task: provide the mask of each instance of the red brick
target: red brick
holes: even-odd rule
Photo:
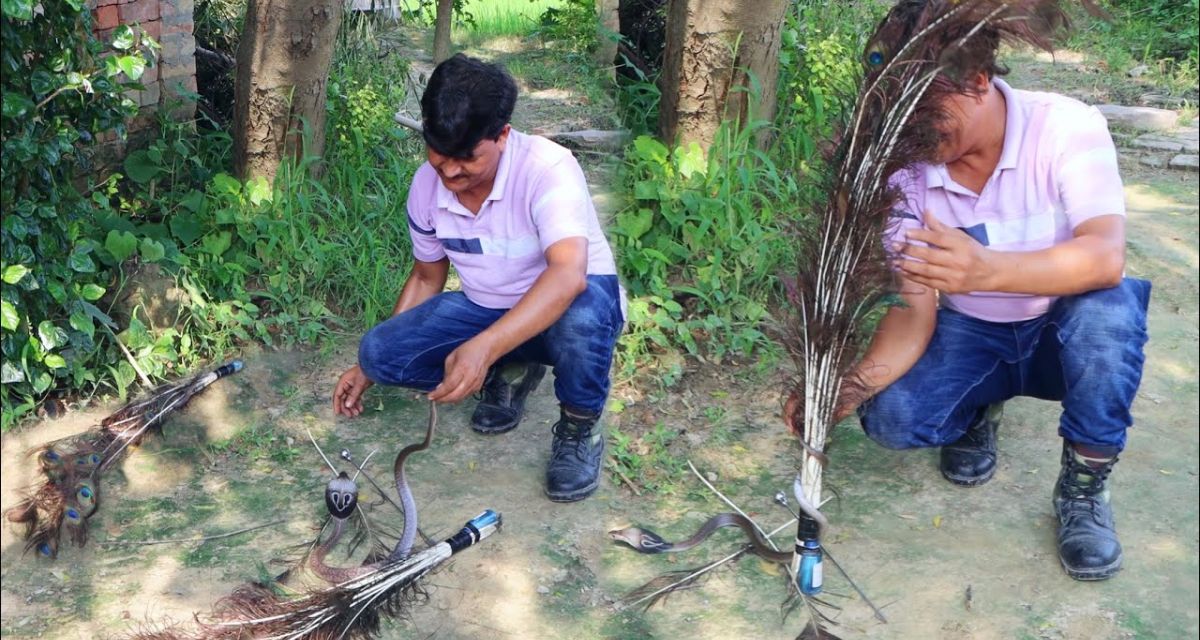
[[[98,8],[108,6],[115,6],[120,0],[95,0],[94,7]]]
[[[114,28],[120,24],[119,20],[118,9],[115,5],[99,6],[94,12],[94,17],[93,30],[104,30]]]
[[[145,34],[156,41],[160,40],[162,24],[158,19],[153,21],[145,22],[139,24]]]
[[[119,6],[119,11],[121,24],[143,23],[159,19],[159,0],[135,0],[133,2]]]

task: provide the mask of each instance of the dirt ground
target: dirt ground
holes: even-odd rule
[[[936,451],[893,452],[881,449],[849,425],[839,431],[826,485],[840,497],[826,508],[836,528],[826,544],[889,618],[883,625],[829,567],[826,589],[841,594],[838,634],[845,638],[1048,639],[1197,638],[1198,566],[1198,293],[1197,180],[1194,173],[1147,170],[1131,161],[1123,164],[1129,210],[1129,274],[1154,281],[1147,364],[1127,450],[1113,477],[1113,497],[1125,553],[1125,570],[1107,583],[1075,583],[1063,573],[1056,556],[1050,494],[1058,466],[1057,405],[1031,400],[1009,402],[1000,435],[1001,465],[994,480],[975,490],[953,487],[937,474]],[[606,417],[611,429],[644,444],[649,433],[667,434],[651,453],[674,470],[636,496],[624,481],[608,473],[597,495],[579,504],[553,504],[542,496],[542,476],[557,410],[549,379],[533,394],[520,429],[498,437],[480,437],[469,430],[470,403],[444,409],[433,447],[411,459],[410,474],[424,531],[445,537],[485,507],[503,513],[503,531],[460,555],[429,579],[431,597],[408,620],[388,624],[384,638],[605,638],[792,639],[802,629],[802,613],[781,621],[784,578],[775,566],[748,557],[647,612],[614,609],[614,600],[660,572],[702,564],[737,549],[737,534],[725,531],[680,558],[641,556],[608,541],[605,531],[636,522],[682,539],[712,513],[728,510],[679,463],[689,459],[726,494],[771,529],[789,519],[770,499],[790,482],[797,446],[780,425],[776,363],[727,363],[719,367],[690,364],[690,372],[670,390],[624,387],[614,392],[622,407]],[[22,554],[22,543],[7,525],[0,536],[0,629],[6,637],[88,638],[117,636],[146,621],[187,621],[243,582],[279,572],[292,547],[310,540],[323,512],[321,491],[330,474],[305,433],[310,431],[327,453],[347,448],[359,459],[378,448],[369,471],[385,483],[393,454],[418,437],[427,417],[425,403],[406,390],[372,389],[365,414],[353,420],[334,418],[328,399],[337,376],[354,361],[354,338],[337,347],[325,352],[278,351],[246,353],[246,371],[216,384],[167,425],[164,435],[129,455],[101,484],[102,501],[86,548],[66,547],[53,563]],[[116,407],[107,404],[3,435],[2,505],[8,507],[32,477],[33,464],[24,453],[40,443],[82,431]],[[213,541],[192,539],[278,521],[276,525]],[[400,517],[386,505],[371,509],[378,521],[395,526]],[[375,494],[363,483],[364,503]]]

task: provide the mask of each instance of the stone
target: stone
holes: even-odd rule
[[[156,41],[160,39],[162,24],[160,20],[155,20],[141,23],[140,26],[146,36],[150,37]]]
[[[159,101],[161,93],[161,83],[157,81],[144,85],[144,89],[138,92],[138,103],[142,106],[156,105]]]
[[[1180,140],[1164,136],[1152,134],[1145,134],[1135,138],[1130,145],[1137,148],[1178,152],[1183,150],[1183,144]]]
[[[162,36],[161,43],[162,47],[161,60],[165,63],[172,63],[187,62],[190,58],[194,63],[195,47],[195,38],[189,33],[169,33]]]
[[[1178,114],[1174,111],[1149,107],[1134,107],[1104,104],[1105,105],[1097,105],[1097,109],[1102,113],[1111,125],[1117,125],[1141,131],[1166,131],[1175,127],[1178,119]]]
[[[1138,65],[1130,69],[1127,73],[1129,77],[1136,78],[1141,76],[1145,74],[1150,70],[1149,66],[1142,64],[1143,65]]]
[[[1139,158],[1139,163],[1143,165],[1159,169],[1167,167],[1167,161],[1163,156],[1144,156]]]
[[[1180,154],[1171,158],[1169,166],[1174,169],[1200,171],[1200,155]]]
[[[616,152],[622,150],[629,138],[629,133],[625,131],[580,130],[576,131],[547,134],[548,138],[560,144],[569,148]]]

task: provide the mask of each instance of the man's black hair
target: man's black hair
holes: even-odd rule
[[[517,88],[514,80],[501,65],[487,63],[459,53],[438,65],[432,73],[421,100],[423,123],[423,135],[427,145],[439,154],[455,158],[470,158],[477,144],[484,139],[496,140],[509,122],[516,102]]]

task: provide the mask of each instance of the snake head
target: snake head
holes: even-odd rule
[[[327,508],[331,516],[340,520],[344,520],[350,517],[357,505],[358,497],[358,491],[356,483],[344,472],[340,472],[338,476],[330,481],[327,485],[325,493],[325,500]]]
[[[671,545],[655,533],[635,526],[612,530],[608,532],[611,539],[618,542],[622,542],[642,553],[659,553],[667,550]]]

